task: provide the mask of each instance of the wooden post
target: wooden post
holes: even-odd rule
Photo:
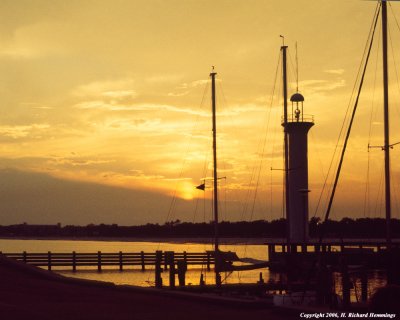
[[[257,284],[260,285],[264,284],[264,281],[263,276],[261,271],[259,274],[259,282],[258,280]]]
[[[52,256],[50,251],[48,251],[48,270],[51,271],[52,265]]]
[[[183,258],[185,262],[186,264],[187,262],[187,253],[185,250],[183,253]]]
[[[101,272],[102,270],[102,262],[101,255],[101,251],[98,251],[97,260],[98,272]]]
[[[162,261],[162,251],[156,251],[155,268],[155,284],[156,288],[162,288],[162,279],[161,275],[162,269],[161,265]]]
[[[210,267],[211,263],[210,260],[211,256],[210,252],[207,252],[207,271],[210,271],[211,269],[211,265]]]
[[[368,298],[368,277],[366,269],[363,269],[361,273],[361,300],[362,302],[366,302]]]
[[[27,252],[25,251],[23,251],[23,262],[26,263],[27,263]]]
[[[145,252],[141,251],[141,267],[142,271],[145,271],[145,260],[144,253]],[[157,255],[156,258],[157,260]]]
[[[348,272],[348,267],[344,259],[342,257],[341,262],[341,273],[342,281],[343,301],[343,308],[347,310],[350,306],[350,280]]]
[[[199,283],[202,288],[205,284],[204,277],[203,273],[201,273],[200,278],[200,283]]]
[[[123,256],[122,251],[119,251],[119,270],[122,271],[123,271]]]
[[[328,269],[324,261],[323,257],[319,257],[317,266],[316,275],[316,291],[317,305],[327,305],[331,306],[332,302],[332,289],[333,291],[332,275],[331,271]]]
[[[76,272],[76,253],[74,250],[72,253],[72,268],[73,272]]]
[[[164,264],[169,267],[169,283],[170,289],[174,289],[175,287],[175,274],[176,272],[175,267],[175,263],[174,252],[172,251],[168,251],[164,252]]]
[[[184,287],[186,285],[185,278],[186,273],[187,269],[187,262],[184,260],[178,260],[177,263],[178,273],[178,277],[179,285],[180,287]]]
[[[169,262],[168,260],[169,254],[170,251],[165,251],[164,254],[164,270],[168,270]]]

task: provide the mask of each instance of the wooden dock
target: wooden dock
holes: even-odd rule
[[[95,267],[99,271],[108,266],[117,266],[121,272],[128,266],[140,267],[143,272],[148,266],[155,267],[157,254],[161,252],[162,258],[161,262],[166,270],[171,264],[171,259],[176,264],[180,261],[184,261],[187,266],[203,266],[210,271],[215,262],[214,252],[210,251],[200,253],[184,252],[162,251],[147,253],[142,251],[137,253],[123,252],[111,253],[98,251],[97,253],[82,253],[74,252],[57,253],[53,252],[41,253],[29,253],[25,251],[21,253],[0,253],[7,257],[38,267],[47,267],[48,270],[52,270],[53,267],[68,267],[75,271],[80,267]]]
[[[280,242],[272,242],[268,243],[268,254],[270,263],[283,263],[289,257],[295,257],[304,261],[316,260],[320,257],[323,257],[326,263],[330,265],[339,265],[342,260],[345,260],[347,265],[362,265],[370,267],[379,268],[387,266],[388,253],[386,241],[363,241],[332,241],[320,243],[316,242],[300,243],[293,243],[289,244]],[[391,242],[390,256],[398,257],[400,250],[400,245],[399,241]]]

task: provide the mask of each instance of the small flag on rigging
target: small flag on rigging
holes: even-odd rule
[[[197,186],[196,185],[196,189],[203,190],[204,192],[205,188],[205,182],[201,184]]]

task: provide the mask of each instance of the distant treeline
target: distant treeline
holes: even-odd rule
[[[203,237],[201,238],[213,237],[214,231],[214,226],[212,222],[208,223],[194,223],[182,222],[178,220],[160,224],[149,224],[137,226],[120,226],[116,224],[109,225],[105,224],[81,226],[75,226],[71,225],[61,226],[61,224],[51,225],[33,225],[25,223],[16,225],[0,226],[0,236],[5,237],[64,237],[68,238],[81,237],[116,237],[149,238],[153,237],[160,238],[189,238]],[[326,237],[333,238],[385,238],[385,220],[380,218],[365,218],[355,219],[345,218],[339,221],[329,220],[325,223],[321,223],[320,218],[311,218],[309,226],[310,237],[319,237],[322,227]],[[281,238],[285,237],[286,231],[286,223],[285,219],[281,219],[270,221],[260,220],[249,222],[230,222],[224,221],[219,224],[219,233],[220,237],[256,238]],[[392,219],[392,235],[397,238],[400,237],[400,220],[396,219]]]

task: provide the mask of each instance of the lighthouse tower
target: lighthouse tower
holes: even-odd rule
[[[287,121],[282,123],[287,135],[288,151],[288,184],[287,189],[289,210],[287,219],[288,223],[288,229],[289,241],[292,243],[305,243],[308,239],[308,195],[309,191],[308,186],[308,144],[307,133],[314,124],[313,116],[304,115],[303,108],[304,97],[300,93],[296,93],[290,97],[291,105],[291,113],[288,111]]]

